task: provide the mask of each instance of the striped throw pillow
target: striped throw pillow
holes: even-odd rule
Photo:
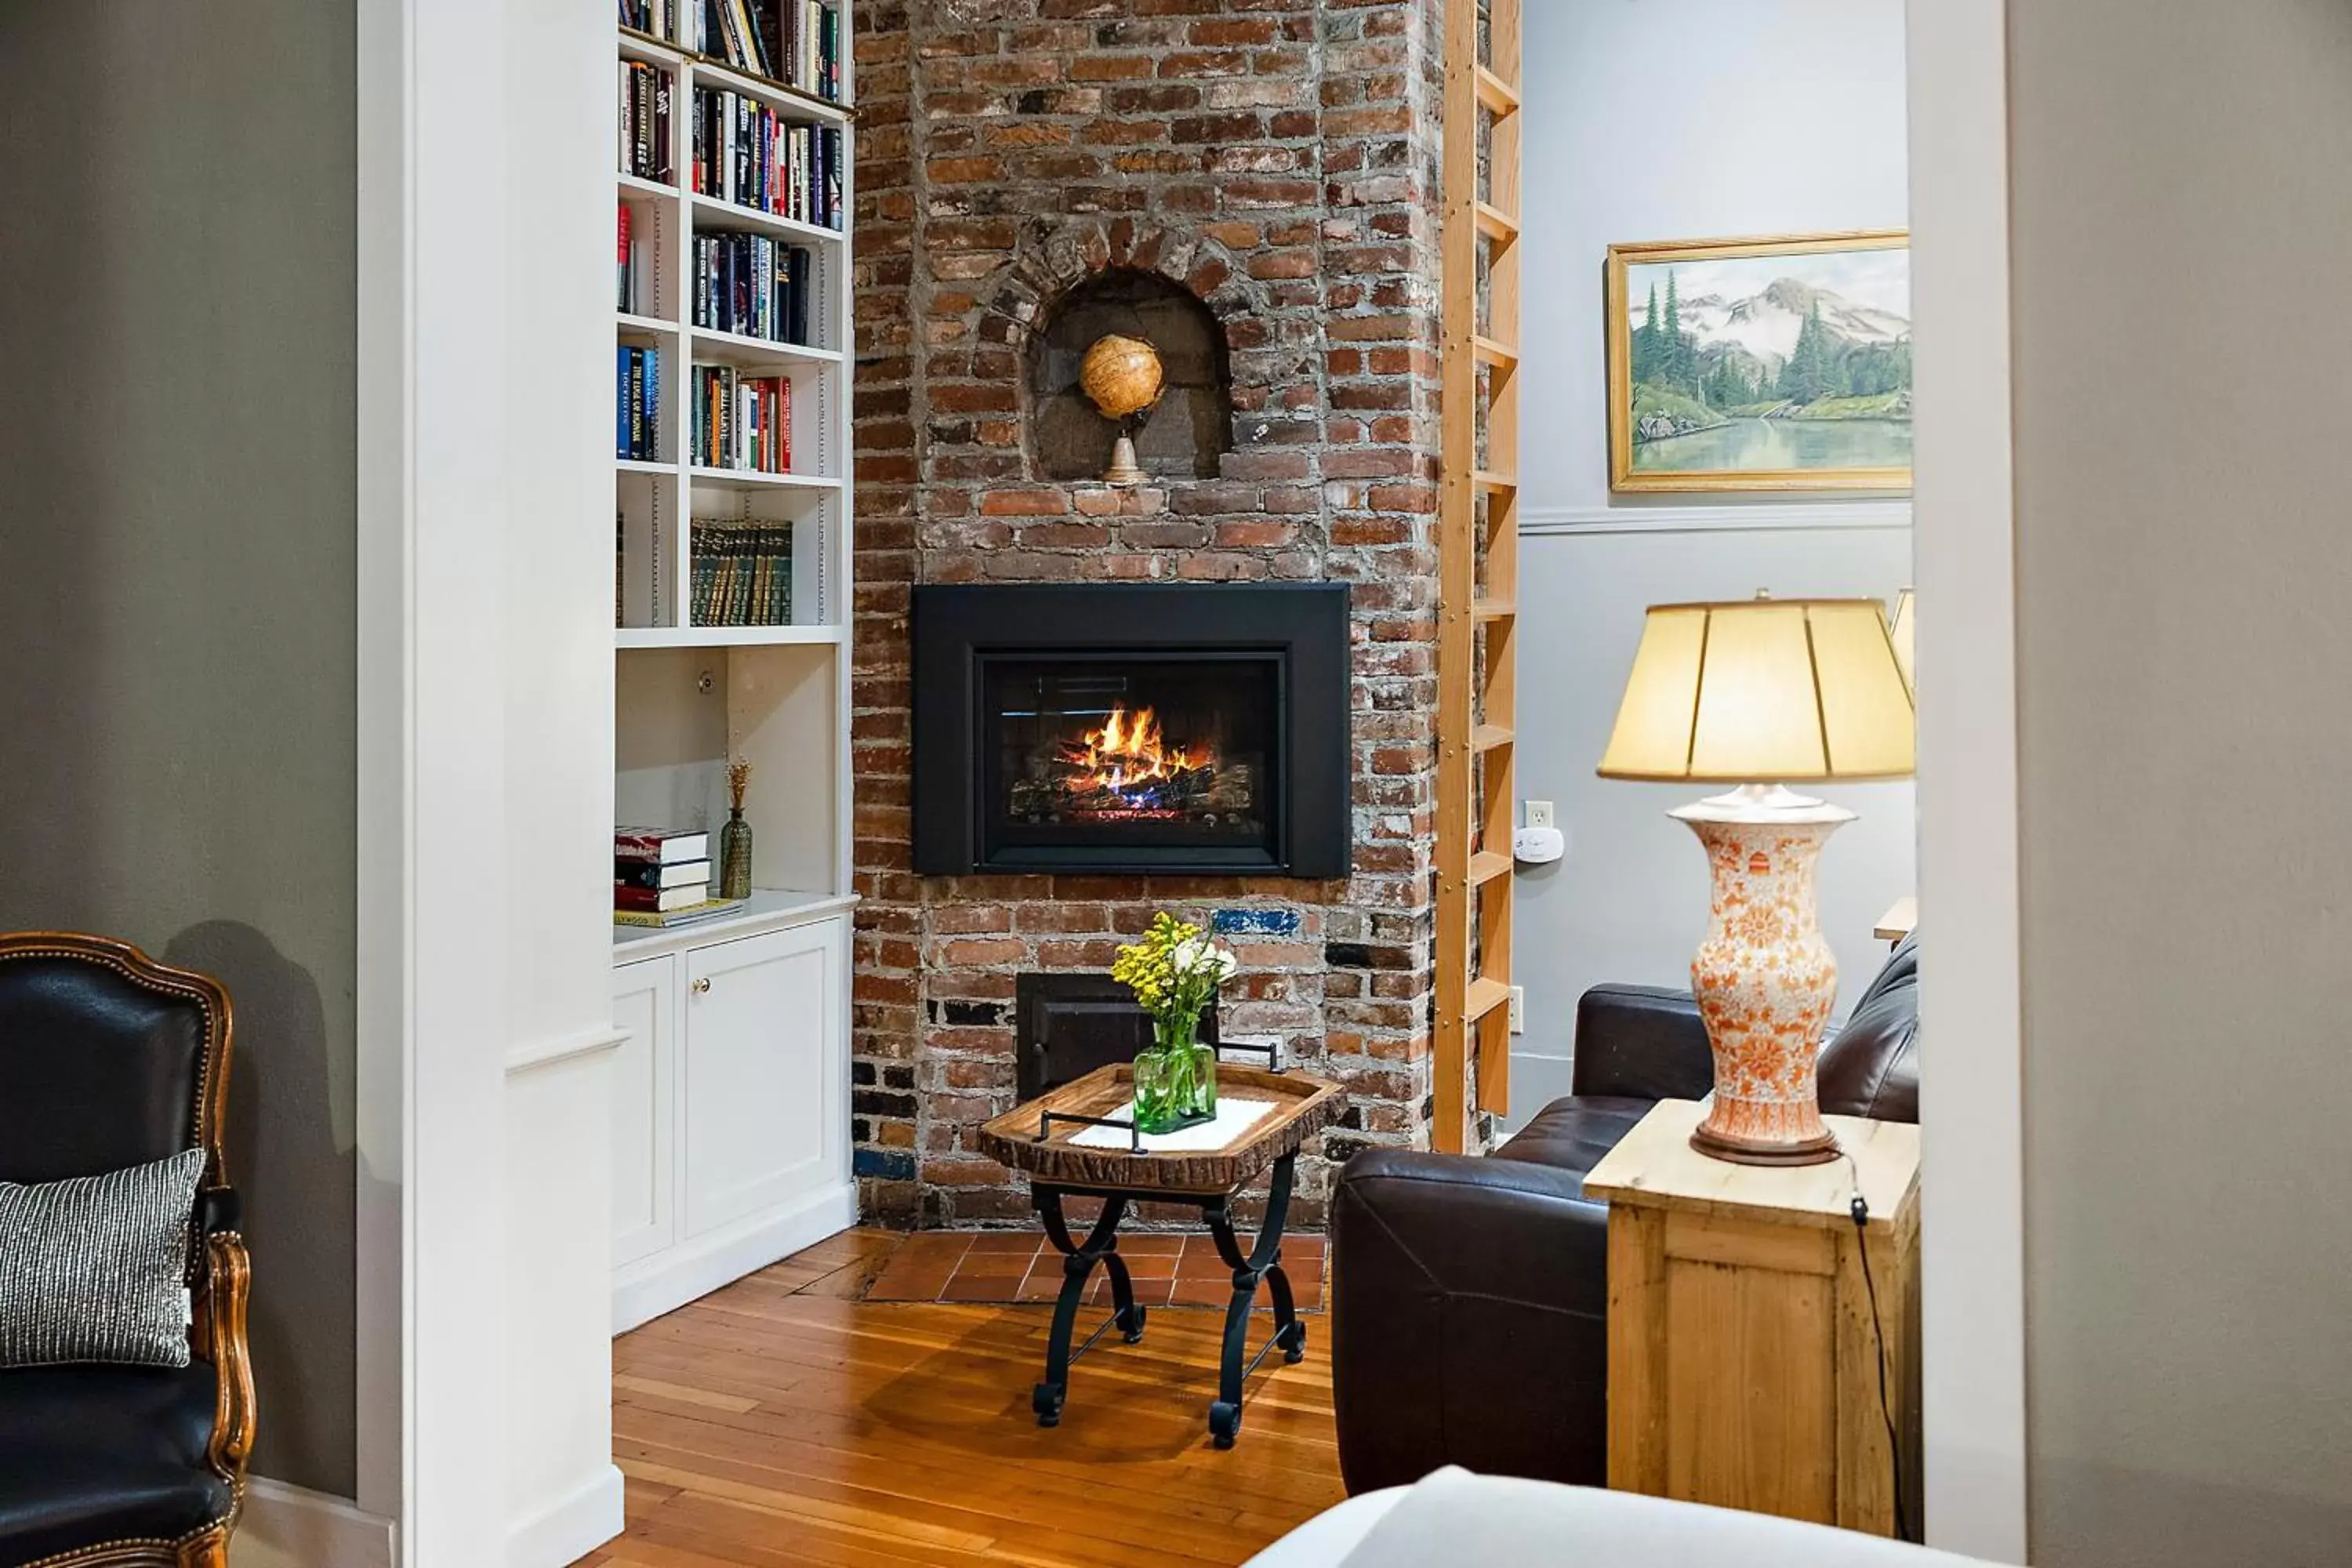
[[[205,1152],[199,1147],[155,1163],[100,1175],[30,1185],[0,1183],[0,1367],[96,1363],[184,1367],[188,1364],[186,1279],[194,1194],[205,1166]]]

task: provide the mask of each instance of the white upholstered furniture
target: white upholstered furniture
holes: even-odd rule
[[[1506,1478],[1480,1477],[1449,1467],[1408,1488],[1394,1488],[1356,1496],[1298,1528],[1249,1562],[1245,1568],[1421,1568],[1433,1563],[1509,1563],[1528,1568],[1989,1568],[1983,1561],[1822,1525],[1629,1493]]]

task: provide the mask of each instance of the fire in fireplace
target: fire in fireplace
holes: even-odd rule
[[[918,589],[916,625],[916,843],[918,869],[1226,869],[1343,875],[1348,811],[1345,588],[1088,586]]]
[[[1146,705],[1132,712],[1115,703],[1097,727],[1081,731],[1076,739],[1059,742],[1044,779],[1026,777],[1013,785],[1013,814],[1035,820],[1196,820],[1211,826],[1251,814],[1254,795],[1248,766],[1222,761],[1213,745],[1192,747],[1165,738],[1156,709]]]
[[[992,661],[988,721],[996,732],[1003,816],[1031,828],[1108,824],[1174,825],[1181,829],[1244,841],[1260,839],[1265,827],[1262,789],[1269,765],[1265,746],[1275,693],[1265,660],[1087,660],[1076,662]]]

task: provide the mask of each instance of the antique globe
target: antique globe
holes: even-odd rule
[[[1164,381],[1160,357],[1149,342],[1112,333],[1097,340],[1086,353],[1079,370],[1079,387],[1108,419],[1124,420],[1149,408],[1159,396]]]

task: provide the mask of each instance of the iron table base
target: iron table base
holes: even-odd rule
[[[1280,1249],[1294,1179],[1295,1154],[1275,1163],[1265,1217],[1252,1248],[1244,1253],[1228,1209],[1233,1194],[1099,1189],[1045,1184],[1033,1187],[1033,1199],[1050,1241],[1064,1256],[1064,1277],[1050,1331],[1044,1380],[1034,1388],[1033,1405],[1040,1426],[1056,1426],[1066,1398],[1070,1365],[1114,1327],[1129,1344],[1141,1341],[1147,1310],[1136,1302],[1128,1268],[1117,1250],[1117,1229],[1132,1200],[1198,1205],[1222,1258],[1234,1270],[1221,1353],[1218,1397],[1208,1407],[1208,1426],[1215,1447],[1231,1448],[1240,1427],[1245,1381],[1271,1352],[1280,1349],[1286,1363],[1297,1363],[1305,1355],[1306,1326],[1297,1317],[1291,1286],[1281,1264]],[[1073,1348],[1077,1312],[1096,1267],[1108,1270],[1114,1311]],[[1075,1241],[1063,1213],[1063,1199],[1072,1195],[1102,1197],[1103,1209],[1083,1242]],[[1262,1281],[1270,1291],[1275,1331],[1246,1361],[1250,1319]]]

